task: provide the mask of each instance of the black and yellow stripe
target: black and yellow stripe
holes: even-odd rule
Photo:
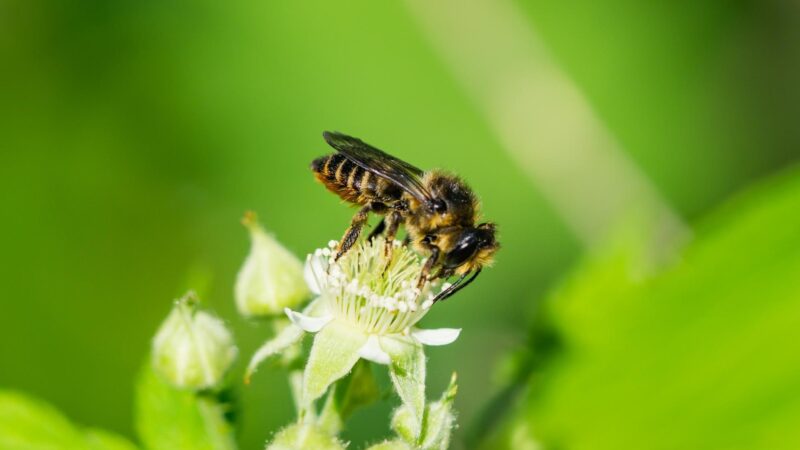
[[[365,204],[372,201],[385,202],[392,202],[400,199],[401,191],[391,182],[378,176],[355,163],[343,155],[338,153],[317,158],[312,162],[311,167],[317,177],[328,189],[347,201],[360,204]]]

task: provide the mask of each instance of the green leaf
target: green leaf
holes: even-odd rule
[[[661,449],[800,449],[800,361],[791,344],[800,340],[800,177],[797,171],[732,201],[698,227],[697,235],[676,264],[655,276],[632,282],[624,277],[597,277],[596,273],[613,273],[633,267],[616,265],[616,269],[593,268],[591,276],[579,276],[550,303],[551,316],[563,338],[564,354],[533,374],[531,393],[518,420],[524,423],[508,427],[512,430],[525,426],[547,447],[578,449],[611,449],[634,448]]]
[[[137,447],[125,439],[121,437],[103,430],[97,429],[90,429],[85,431],[85,436],[89,450],[135,450]]]
[[[426,361],[422,346],[411,338],[389,337],[381,337],[380,342],[381,348],[391,357],[390,372],[390,377],[397,393],[413,418],[413,426],[412,431],[415,436],[419,436],[422,430],[425,408],[425,387]]]
[[[123,438],[108,432],[94,429],[83,431],[71,424],[68,419],[48,404],[19,393],[8,391],[0,391],[0,449],[53,450],[134,450],[135,446]]]
[[[368,338],[363,332],[339,321],[333,320],[316,334],[304,373],[303,400],[305,406],[309,405],[324,394],[332,383],[348,374],[359,359],[359,351]]]
[[[52,407],[42,402],[18,393],[7,391],[0,391],[0,449],[58,449],[87,448],[83,435],[62,415]]]
[[[230,405],[221,401],[216,393],[208,392],[195,393],[189,390],[179,390],[160,378],[147,363],[142,371],[137,385],[136,410],[136,426],[143,444],[150,450],[231,450],[236,448],[232,427],[226,417],[231,411]]]

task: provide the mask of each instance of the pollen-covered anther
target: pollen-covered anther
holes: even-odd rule
[[[431,283],[426,283],[421,290],[417,285],[417,280],[422,268],[422,260],[412,251],[401,244],[388,256],[384,251],[386,242],[381,236],[373,240],[361,243],[336,261],[328,257],[331,251],[327,248],[317,250],[309,259],[307,264],[321,287],[321,296],[326,298],[331,312],[334,316],[353,324],[368,333],[399,333],[405,327],[412,326],[422,318],[430,307],[425,308],[425,302],[435,294]],[[332,248],[339,243],[332,240],[328,247]]]

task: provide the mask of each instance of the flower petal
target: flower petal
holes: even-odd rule
[[[322,278],[327,270],[327,265],[323,258],[325,256],[318,254],[308,254],[303,270],[303,276],[308,287],[315,295],[320,295],[322,288]]]
[[[367,341],[367,335],[347,324],[343,324],[338,321],[332,321],[316,334],[304,373],[303,396],[303,405],[309,406],[326,392],[331,384],[348,374],[359,359],[359,351]]]
[[[458,337],[462,329],[450,328],[441,328],[439,329],[429,329],[425,330],[421,329],[412,329],[411,334],[416,340],[425,345],[434,346],[440,346],[447,345],[455,341]]]
[[[359,356],[364,359],[383,365],[387,365],[391,363],[390,356],[380,347],[379,341],[376,335],[369,335],[369,336],[366,342],[359,351]]]
[[[287,307],[284,311],[291,321],[306,332],[315,333],[319,331],[333,319],[333,317],[329,315],[318,317],[309,316],[292,310]]]

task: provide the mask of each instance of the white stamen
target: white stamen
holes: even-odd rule
[[[352,323],[368,333],[386,334],[399,333],[417,323],[433,305],[432,298],[440,291],[427,282],[422,289],[416,287],[423,262],[412,250],[396,241],[390,260],[385,259],[385,238],[379,237],[373,240],[361,242],[336,261],[329,257],[339,242],[331,241],[329,247],[315,251],[308,261],[308,268],[318,280],[322,296],[329,300],[329,311],[339,319]]]

